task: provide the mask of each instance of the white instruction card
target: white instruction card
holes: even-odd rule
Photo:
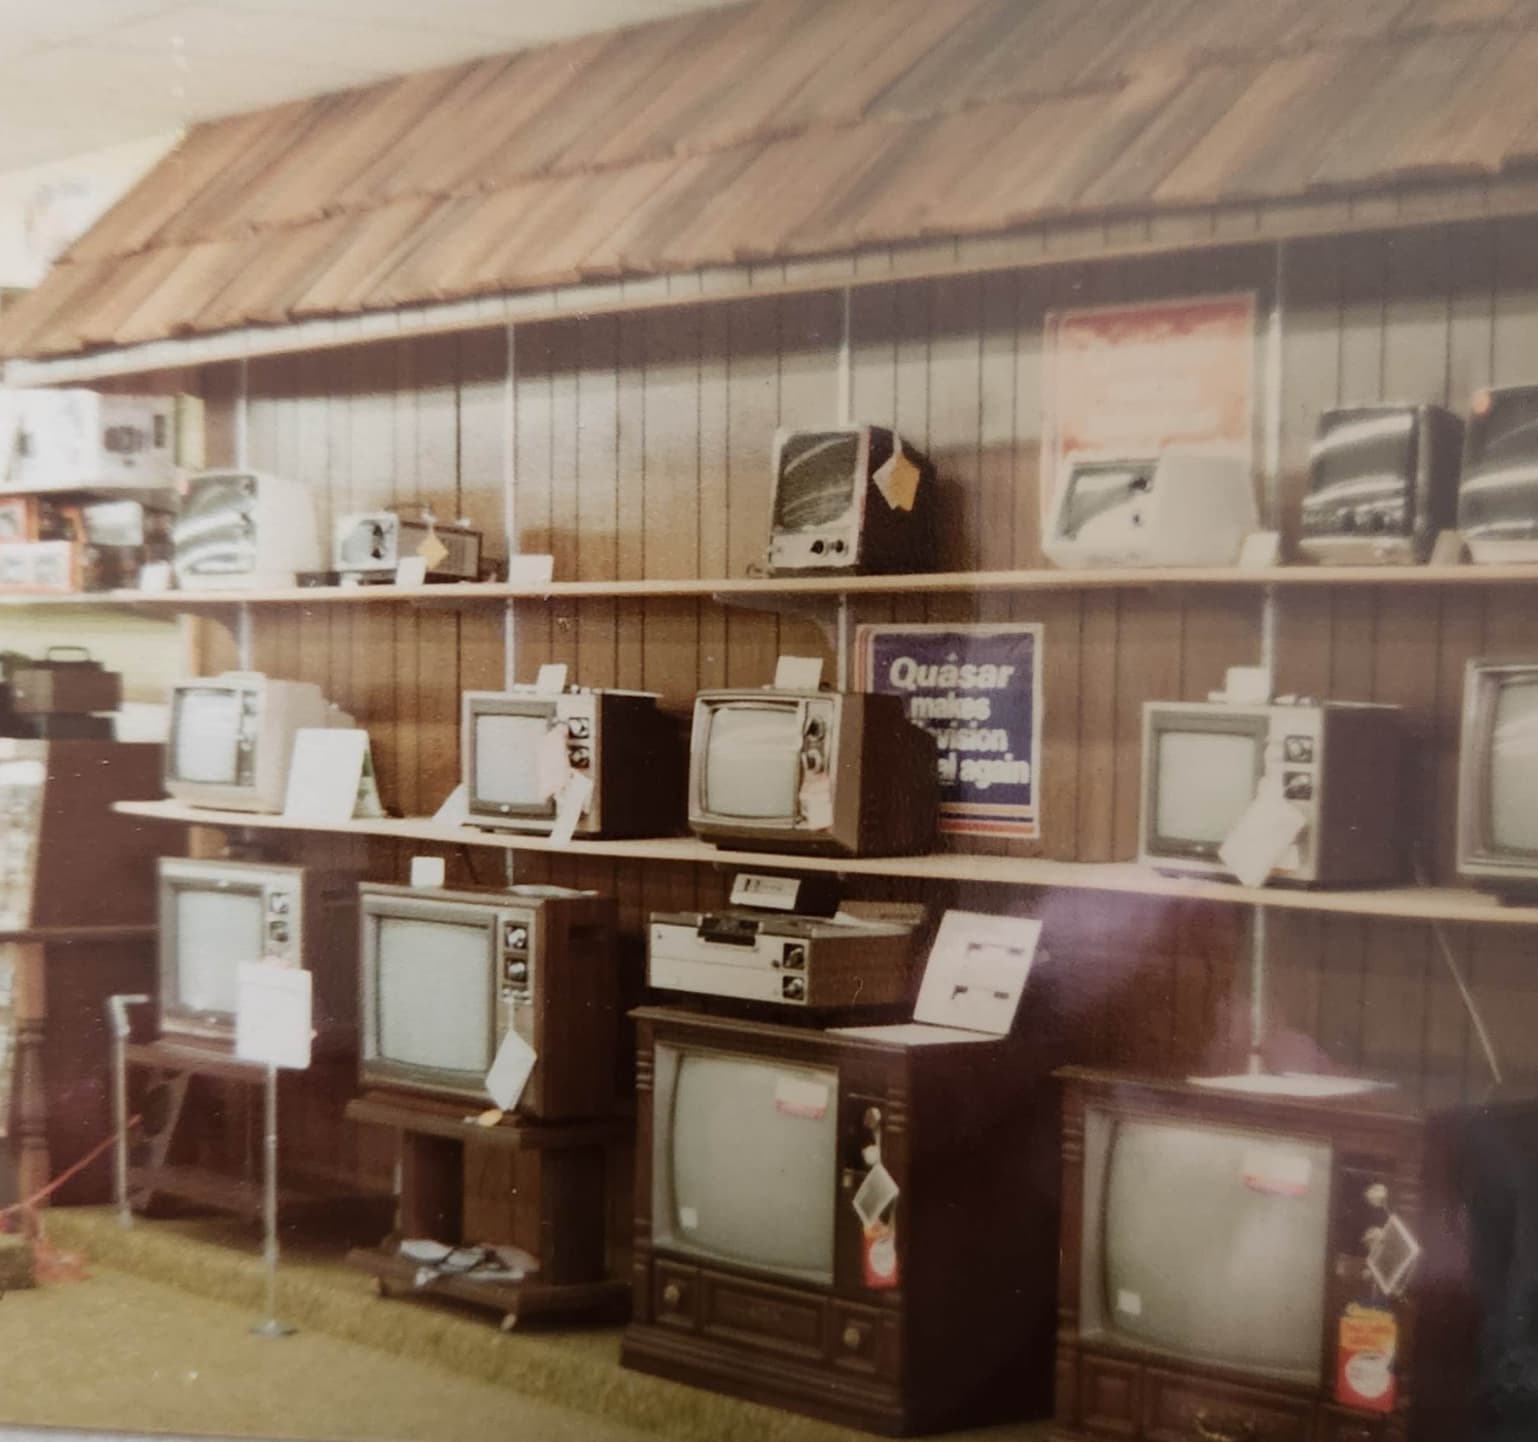
[[[312,1033],[312,977],[310,971],[266,961],[237,963],[236,1057],[284,1069],[303,1070],[310,1066]]]
[[[567,683],[568,667],[566,663],[545,663],[539,667],[534,688],[541,693],[559,693],[564,691]]]
[[[1274,790],[1263,786],[1219,848],[1219,857],[1243,886],[1257,887],[1262,886],[1279,864],[1307,823],[1304,814]]]
[[[357,807],[368,748],[368,733],[363,729],[301,728],[295,734],[283,815],[296,820],[331,823],[351,820]]]
[[[588,809],[593,791],[593,782],[589,776],[579,771],[571,771],[555,797],[556,811],[555,821],[550,834],[550,841],[556,846],[564,846],[572,841],[578,821]]]
[[[780,655],[777,660],[773,687],[777,690],[817,690],[821,682],[823,663],[821,658]]]
[[[516,1106],[528,1081],[537,1058],[536,1052],[513,1028],[509,1026],[485,1079],[486,1090],[496,1106],[504,1112],[511,1112]]]
[[[944,913],[928,959],[913,1018],[919,1022],[1002,1036],[1010,1030],[1034,960],[1043,924],[1037,919],[951,910]]]

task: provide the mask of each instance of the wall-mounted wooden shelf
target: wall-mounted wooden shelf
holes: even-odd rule
[[[388,585],[237,591],[102,592],[86,594],[0,595],[0,607],[125,606],[156,611],[195,611],[233,606],[430,605],[459,609],[524,600],[716,598],[723,599],[859,595],[1003,593],[1193,587],[1482,587],[1538,584],[1538,564],[1528,565],[1381,566],[1057,570],[1039,569],[838,577],[702,578],[560,581],[537,584],[469,583],[400,587]]]
[[[901,857],[837,858],[726,850],[689,837],[578,841],[563,846],[537,835],[487,831],[420,818],[363,820],[325,825],[264,814],[202,809],[171,801],[116,803],[124,814],[180,824],[295,832],[325,832],[443,845],[465,845],[528,853],[550,853],[574,857],[759,868],[1107,892],[1396,920],[1523,926],[1538,925],[1538,906],[1503,905],[1494,898],[1471,890],[1439,887],[1406,887],[1350,891],[1319,891],[1245,887],[1225,882],[1167,876],[1134,863],[1077,863],[1035,858],[946,853]]]

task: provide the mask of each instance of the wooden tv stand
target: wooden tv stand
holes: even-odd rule
[[[348,1262],[373,1276],[381,1295],[445,1297],[502,1312],[501,1330],[510,1331],[523,1318],[539,1315],[583,1316],[618,1322],[629,1313],[629,1282],[609,1275],[606,1241],[606,1182],[611,1152],[632,1142],[634,1127],[628,1116],[559,1123],[538,1123],[510,1116],[491,1127],[470,1120],[471,1106],[401,1093],[370,1091],[347,1105],[348,1120],[393,1128],[400,1142],[396,1228],[377,1247],[352,1249]],[[419,1264],[399,1253],[400,1243],[407,1238],[432,1239],[446,1244],[514,1245],[536,1257],[539,1270],[519,1280],[481,1280],[445,1275],[418,1282]],[[500,1173],[489,1186],[485,1173]]]

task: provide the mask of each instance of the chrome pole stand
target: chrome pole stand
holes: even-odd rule
[[[277,1188],[278,1144],[277,1117],[277,1068],[269,1063],[265,1070],[264,1093],[264,1217],[265,1231],[263,1255],[266,1271],[266,1321],[252,1325],[252,1333],[267,1338],[277,1338],[293,1334],[297,1328],[278,1319],[276,1308],[277,1270],[279,1258]]]
[[[131,1031],[127,1011],[129,1006],[148,1003],[152,998],[142,994],[116,994],[109,996],[107,1003],[111,1035],[114,1127],[114,1196],[119,1226],[129,1229],[133,1224],[133,1214],[129,1198],[128,1177],[129,1160],[126,1043]]]

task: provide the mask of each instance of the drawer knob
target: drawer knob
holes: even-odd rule
[[[676,1282],[669,1282],[663,1287],[662,1298],[664,1305],[670,1308],[677,1308],[682,1300],[682,1287]]]
[[[1206,1409],[1198,1409],[1194,1423],[1199,1437],[1205,1442],[1253,1442],[1256,1432],[1254,1420],[1244,1419],[1228,1421],[1212,1419]]]
[[[860,1348],[864,1338],[863,1330],[855,1324],[851,1323],[844,1328],[842,1335],[842,1342],[847,1350],[855,1351]]]

